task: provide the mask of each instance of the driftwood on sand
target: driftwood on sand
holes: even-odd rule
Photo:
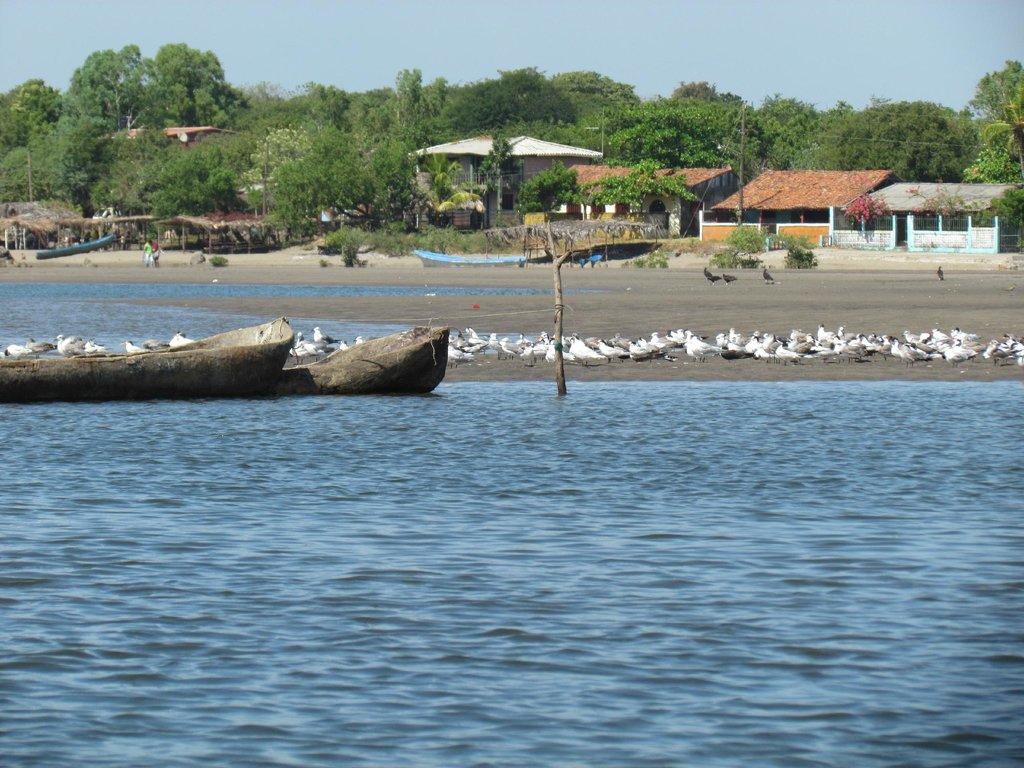
[[[318,362],[284,369],[275,390],[277,394],[313,394],[336,395],[379,394],[419,394],[431,392],[444,379],[447,363],[449,328],[416,327],[410,330],[371,340],[334,352]]]
[[[7,360],[0,362],[0,402],[19,402],[67,400],[116,400],[162,398],[232,397],[266,394],[275,386],[291,348],[295,336],[287,320],[281,318],[271,322],[215,335],[174,349],[127,355]]]

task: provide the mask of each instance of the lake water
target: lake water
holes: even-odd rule
[[[0,764],[7,766],[385,766],[1006,766],[1024,763],[1024,391],[1018,383],[574,384],[565,400],[551,398],[551,384],[443,384],[434,396],[0,406],[4,466],[0,497]]]

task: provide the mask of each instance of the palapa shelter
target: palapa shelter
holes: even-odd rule
[[[176,242],[181,250],[185,250],[190,235],[196,234],[199,247],[209,253],[263,252],[280,246],[279,232],[260,215],[241,212],[228,213],[213,213],[202,216],[183,215],[159,221],[165,229],[163,242]]]
[[[498,247],[519,246],[529,259],[535,253],[540,253],[544,259],[590,252],[613,244],[617,241],[629,240],[635,242],[660,238],[666,236],[666,230],[658,222],[618,219],[582,220],[564,219],[553,221],[532,223],[511,227],[488,229],[485,233],[491,243]]]
[[[154,217],[148,216],[113,216],[84,218],[69,209],[44,206],[38,203],[2,203],[0,207],[0,228],[4,228],[4,247],[46,249],[52,247],[61,247],[111,234],[117,236],[117,248],[125,249],[135,244],[141,244],[146,237],[147,227]]]

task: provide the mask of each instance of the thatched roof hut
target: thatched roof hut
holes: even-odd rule
[[[255,248],[261,249],[277,243],[278,239],[275,227],[266,221],[262,215],[243,212],[214,213],[203,216],[182,215],[162,220],[158,223],[179,234],[183,249],[189,232],[195,232],[205,236],[208,253],[217,250],[232,252],[242,250],[251,251]]]
[[[603,220],[560,220],[486,230],[485,234],[492,243],[498,246],[519,245],[525,250],[548,250],[551,244],[565,253],[586,250],[619,239],[631,239],[635,240],[654,239],[665,236],[665,228],[652,222],[617,219]]]

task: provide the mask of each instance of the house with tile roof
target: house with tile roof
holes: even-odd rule
[[[738,175],[728,166],[716,168],[663,168],[655,172],[657,176],[683,177],[688,190],[695,196],[695,200],[683,200],[678,197],[650,195],[645,198],[637,210],[625,203],[562,206],[565,213],[577,213],[586,218],[596,218],[620,216],[628,214],[641,214],[665,227],[670,237],[695,236],[699,233],[699,214],[726,198],[738,188]],[[609,178],[627,176],[632,169],[628,167],[601,165],[590,165],[576,167],[578,183],[582,189],[593,189]]]
[[[851,171],[793,170],[768,170],[742,188],[743,224],[755,224],[777,234],[801,235],[815,243],[832,236],[837,214],[856,198],[873,192],[895,181],[893,171],[879,169]],[[712,217],[702,217],[701,239],[723,240],[735,225],[741,202],[739,191],[712,207]]]
[[[524,181],[559,162],[568,167],[581,167],[600,161],[603,156],[599,151],[551,142],[527,136],[519,136],[508,139],[511,149],[511,158],[502,169],[499,190],[487,193],[484,197],[487,221],[491,222],[497,211],[510,212],[516,209],[518,201],[518,190]],[[416,154],[421,157],[428,155],[444,155],[461,166],[461,175],[455,180],[461,184],[483,184],[488,181],[481,176],[483,161],[493,148],[494,140],[492,136],[478,136],[419,149]]]

